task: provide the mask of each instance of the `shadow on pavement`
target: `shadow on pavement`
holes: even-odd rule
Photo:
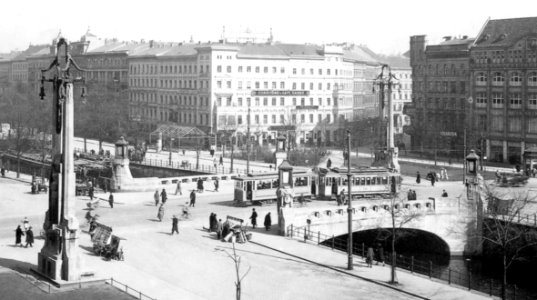
[[[14,270],[20,273],[29,274],[31,274],[30,268],[34,268],[37,266],[36,265],[26,262],[24,262],[16,260],[3,258],[0,258],[0,267],[2,267]]]

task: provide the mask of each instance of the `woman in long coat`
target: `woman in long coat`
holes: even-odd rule
[[[164,216],[164,207],[162,203],[161,206],[160,206],[158,211],[157,218],[160,220],[158,221],[162,221],[162,220]]]
[[[271,220],[271,216],[269,211],[265,217],[264,224],[264,225],[266,229],[266,231],[270,230],[271,224],[272,224]]]
[[[16,230],[16,241],[15,245],[20,245],[22,248],[22,244],[21,241],[22,237],[24,234],[22,230],[20,225],[19,224]]]
[[[157,189],[154,194],[155,207],[156,206],[159,204],[160,197],[158,189]]]

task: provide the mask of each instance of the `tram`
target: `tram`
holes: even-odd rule
[[[270,172],[272,173],[249,174],[244,177],[234,177],[235,182],[234,193],[234,201],[239,205],[243,205],[249,202],[256,204],[269,203],[277,199],[276,195],[276,191],[280,185],[278,172]],[[296,198],[302,196],[306,199],[311,199],[313,193],[315,188],[316,174],[307,170],[293,170],[293,189]]]
[[[400,190],[401,178],[400,174],[391,172],[387,169],[382,167],[359,167],[350,169],[351,176],[351,194],[353,199],[360,198],[389,198]],[[348,183],[348,170],[345,168],[332,168],[330,169],[319,169],[317,173],[318,189],[317,194],[318,198],[331,199],[332,196],[339,195],[344,188],[347,195]]]

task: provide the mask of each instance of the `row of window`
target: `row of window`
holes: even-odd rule
[[[275,90],[279,88],[280,90],[286,89],[286,82],[282,81],[278,83],[274,81],[269,85],[269,82],[265,81],[261,87],[261,82],[256,81],[254,84],[254,89],[260,89],[262,88],[266,90],[271,89]],[[341,90],[348,88],[348,84],[342,83],[334,83],[334,88]],[[252,89],[252,81],[246,81],[244,87],[248,90]],[[225,81],[225,88],[230,89],[232,88],[232,81],[228,80],[229,81]],[[237,89],[242,90],[244,81],[237,81]],[[306,90],[307,87],[305,81],[300,84],[300,90]],[[290,85],[292,90],[297,90],[298,83],[294,82]],[[219,80],[216,82],[217,88],[223,88],[223,82]],[[309,84],[309,90],[315,90],[315,84],[311,82]],[[317,85],[317,90],[323,90],[323,85],[320,81]],[[331,83],[326,83],[326,90],[331,90],[332,86]]]
[[[132,74],[194,74],[198,73],[198,65],[193,63],[186,65],[183,64],[179,65],[165,65],[143,64],[131,64],[129,68],[129,73]],[[206,73],[210,73],[210,65],[199,65],[199,73],[202,74]]]
[[[514,71],[509,73],[509,85],[516,86],[521,86],[523,79],[521,72]],[[505,77],[503,72],[494,72],[492,76],[492,85],[504,85]],[[476,85],[486,85],[488,80],[487,73],[483,72],[478,72],[476,75]],[[537,86],[537,72],[529,72],[527,76],[527,84],[530,86]]]
[[[492,107],[503,107],[504,103],[505,103],[504,98],[504,92],[491,92],[491,99]],[[509,106],[512,108],[522,108],[522,102],[521,93],[510,93],[508,98],[509,102]],[[477,92],[476,95],[476,105],[483,107],[487,105],[488,99],[486,92]],[[537,108],[537,93],[530,93],[527,98],[528,106],[531,108]]]
[[[199,88],[204,89],[210,89],[210,81],[208,80],[159,80],[152,78],[132,78],[128,81],[131,87],[147,87],[154,88],[177,89],[198,89],[198,82],[199,84]]]
[[[488,125],[490,125],[490,130],[494,132],[503,132],[506,128],[508,132],[517,133],[522,133],[523,129],[522,127],[523,123],[523,119],[519,117],[510,117],[506,118],[502,115],[491,115],[487,121],[487,115],[477,115],[476,121],[476,125],[480,130],[487,131],[488,129]],[[527,118],[525,124],[527,133],[537,133],[537,118]],[[504,127],[507,125],[507,128]]]
[[[266,97],[262,98],[262,104],[261,102],[261,98],[255,96],[254,101],[254,106],[269,106],[269,105],[282,107],[290,104],[286,102],[284,97],[280,97],[279,100],[275,97],[270,98]],[[309,98],[309,102],[306,102],[306,98],[300,98],[300,105],[303,106],[309,105],[310,106],[318,105],[319,106],[323,106],[323,102],[322,98],[318,98],[318,102],[314,102],[314,98]],[[217,106],[234,106],[235,103],[232,103],[232,97],[225,98],[225,102],[222,101],[222,97],[217,97]],[[243,102],[243,97],[238,97],[236,105],[240,107],[244,105],[248,106],[252,106],[251,99],[249,97],[245,99],[247,101]],[[330,107],[332,103],[332,98],[326,98],[325,105]],[[292,106],[298,106],[297,98],[292,98]],[[334,99],[334,105],[336,102]]]
[[[130,98],[131,102],[158,103],[162,105],[173,105],[190,106],[209,107],[209,97],[185,95],[160,95],[159,99],[155,93],[131,93]]]
[[[280,68],[274,66],[270,67],[266,66],[262,67],[258,66],[252,67],[254,66],[237,66],[237,72],[240,73],[244,72],[249,73],[261,73],[261,71],[266,74],[270,73],[275,74],[279,72],[281,74],[285,74],[285,67],[278,67]],[[318,68],[316,73],[314,68],[309,68],[309,73],[307,68],[300,68],[300,75],[312,75],[310,76],[317,75],[322,76],[324,71],[327,76],[331,76],[332,72],[329,68],[326,69]],[[223,73],[224,67],[219,64],[216,68],[217,73]],[[225,66],[225,73],[232,73],[232,66]],[[298,75],[298,68],[292,68],[292,75]],[[338,69],[334,69],[334,75],[338,75]],[[347,72],[344,73],[350,76],[353,73]],[[343,69],[339,73],[344,74]]]
[[[332,123],[332,119],[333,120],[337,120],[338,115],[334,113],[334,118],[332,118],[332,114],[326,114],[324,120],[322,114],[317,114],[317,118],[315,118],[315,114],[294,114],[296,113],[290,115],[290,119],[283,114],[274,114],[270,115],[266,114],[262,115],[256,114],[252,114],[253,119],[251,124],[274,124],[278,125],[297,124],[297,118],[300,118],[300,123],[304,124],[311,123],[309,124],[322,123]],[[236,114],[238,115],[220,115],[218,119],[218,126],[229,125],[234,125],[236,124],[241,125],[248,120],[248,115]],[[344,120],[349,117],[342,114],[339,115],[339,120]]]

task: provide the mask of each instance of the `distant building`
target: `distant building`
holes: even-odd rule
[[[536,33],[537,23],[537,17],[527,18],[488,20],[472,45],[470,62],[471,72],[471,94],[473,101],[471,105],[471,120],[473,127],[476,146],[485,150],[485,154],[490,160],[508,162],[514,164],[520,163],[524,149],[537,145],[537,37]]]
[[[469,66],[470,48],[475,40],[465,36],[458,38],[448,36],[444,37],[444,41],[436,45],[427,45],[425,35],[410,37],[410,64],[412,68],[412,106],[408,106],[406,110],[411,118],[411,125],[406,127],[406,133],[410,135],[412,148],[426,152],[442,151],[446,155],[458,157],[462,156],[464,140],[464,131],[467,126],[467,115],[466,110],[469,106],[467,101],[470,94],[468,89],[470,75]]]

